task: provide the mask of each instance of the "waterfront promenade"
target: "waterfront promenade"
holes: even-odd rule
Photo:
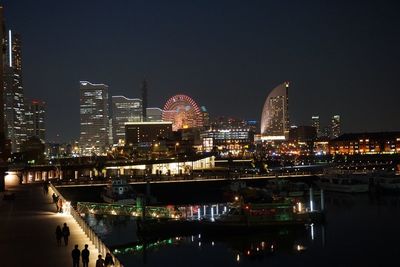
[[[134,185],[146,184],[149,182],[153,184],[186,183],[208,182],[229,181],[238,181],[240,180],[245,181],[271,179],[278,179],[276,178],[288,179],[305,178],[313,176],[317,176],[317,174],[307,173],[296,173],[292,174],[270,175],[252,175],[232,177],[210,176],[198,176],[194,177],[190,176],[154,176],[146,178],[142,177],[120,176],[120,178],[126,179],[129,184]],[[58,188],[67,187],[79,187],[102,186],[106,186],[111,183],[110,179],[85,180],[73,179],[66,179],[62,180],[55,180],[51,182]]]
[[[90,254],[89,266],[94,266],[98,255],[98,251],[91,242],[80,227],[70,215],[57,214],[50,194],[51,190],[47,196],[44,195],[42,186],[38,184],[28,184],[26,185],[16,185],[7,187],[7,192],[15,194],[15,200],[3,200],[4,193],[0,193],[0,238],[1,266],[13,266],[17,267],[24,266],[72,266],[71,252],[75,244],[78,244],[81,251],[84,247],[84,244],[89,244]],[[63,241],[61,247],[57,246],[55,235],[55,230],[57,225],[62,226],[65,221],[70,229],[69,246],[65,246]]]

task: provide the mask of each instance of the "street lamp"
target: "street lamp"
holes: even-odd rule
[[[177,152],[177,147],[180,145],[179,142],[176,142],[174,147],[175,151],[175,153],[174,153],[177,159],[177,167],[178,171],[177,169],[178,173],[176,174],[181,175],[180,169],[179,166],[179,158]]]

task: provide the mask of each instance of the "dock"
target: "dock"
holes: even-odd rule
[[[72,266],[72,262],[71,251],[77,243],[81,251],[86,243],[89,245],[90,255],[89,266],[94,266],[99,252],[72,216],[56,213],[56,208],[54,204],[49,189],[49,194],[45,195],[41,185],[33,184],[17,185],[7,188],[6,194],[14,194],[14,199],[4,199],[4,192],[0,194],[0,249],[2,257],[1,266]],[[66,247],[62,241],[62,246],[58,246],[55,237],[55,230],[58,225],[62,226],[66,222],[70,229],[70,234],[69,243]]]

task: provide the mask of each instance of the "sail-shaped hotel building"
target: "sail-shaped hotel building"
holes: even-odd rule
[[[285,82],[275,87],[267,97],[263,107],[261,121],[261,140],[265,141],[282,140],[287,140],[289,133],[289,110],[288,108],[289,100],[288,96],[289,82]]]

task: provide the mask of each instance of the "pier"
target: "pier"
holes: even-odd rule
[[[296,174],[278,175],[247,175],[231,177],[215,176],[199,176],[195,177],[189,176],[156,176],[142,177],[120,176],[120,178],[126,179],[128,183],[134,185],[145,184],[149,182],[152,184],[182,183],[189,183],[217,181],[236,181],[240,180],[247,181],[251,180],[280,179],[287,179],[306,178],[314,175],[310,173],[294,173]],[[63,180],[57,180],[53,182],[58,188],[67,187],[106,186],[109,182],[109,180],[85,180],[65,179]]]
[[[48,194],[44,195],[42,186],[34,184],[28,185],[18,185],[7,188],[7,194],[13,194],[14,199],[4,200],[4,193],[0,193],[0,249],[2,252],[2,266],[29,266],[33,265],[44,266],[72,266],[72,261],[71,252],[76,243],[81,251],[86,243],[89,245],[90,254],[89,265],[94,267],[99,251],[94,244],[84,232],[84,230],[72,216],[67,214],[57,213],[51,197],[51,189]],[[57,225],[61,226],[66,222],[70,230],[70,236],[68,245],[64,246],[63,241],[61,246],[56,245],[55,230]],[[103,258],[106,256],[102,254]]]
[[[228,203],[216,203],[216,204],[175,206],[145,206],[145,217],[154,218],[177,219],[182,218],[191,220],[195,219],[199,220],[205,218],[210,219],[214,219],[214,216],[218,216],[227,212],[229,205]],[[77,212],[80,214],[90,214],[111,215],[124,216],[143,217],[143,207],[132,205],[86,202],[77,202]]]

